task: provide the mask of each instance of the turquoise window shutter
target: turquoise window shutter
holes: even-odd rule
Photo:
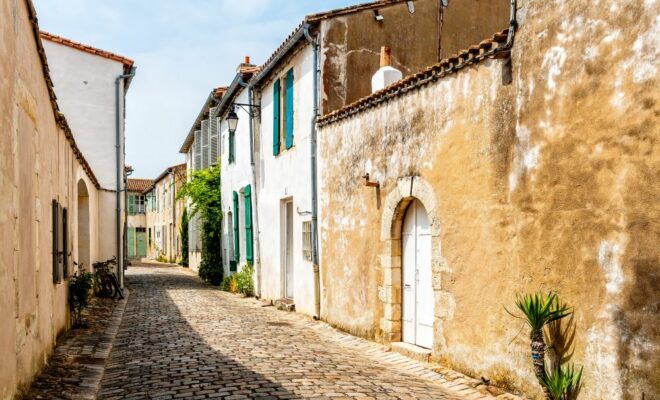
[[[233,194],[233,205],[234,209],[233,220],[234,242],[234,260],[238,263],[240,260],[240,254],[239,221],[239,210],[238,197],[238,193],[234,191]]]
[[[252,216],[251,193],[251,186],[247,185],[244,189],[245,221],[245,230],[246,256],[246,260],[251,263],[253,262],[253,239]]]
[[[128,210],[130,215],[134,215],[135,213],[135,195],[129,195],[128,200]]]
[[[273,155],[278,155],[280,151],[280,89],[280,81],[279,79],[275,81],[273,89],[274,98],[273,99]]]
[[[286,132],[286,138],[285,142],[286,146],[286,149],[290,149],[293,145],[294,115],[294,79],[293,68],[287,72],[286,79]]]

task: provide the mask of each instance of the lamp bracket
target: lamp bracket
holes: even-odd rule
[[[232,103],[232,106],[241,108],[242,109],[251,117],[257,117],[259,116],[260,106],[259,104],[254,104],[236,103]]]

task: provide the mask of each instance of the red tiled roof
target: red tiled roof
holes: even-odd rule
[[[127,190],[130,192],[141,192],[153,185],[154,181],[150,179],[128,178],[127,183]]]
[[[119,62],[123,64],[125,72],[128,72],[134,64],[134,61],[123,56],[84,44],[44,31],[40,31],[41,38],[77,49],[88,53]]]
[[[411,75],[393,83],[381,90],[373,93],[346,106],[323,116],[317,120],[319,126],[324,126],[347,118],[383,103],[391,99],[402,95],[412,90],[417,89],[470,65],[475,64],[487,58],[500,58],[508,55],[510,45],[509,34],[510,30],[506,29],[493,35],[491,39],[484,40],[479,45],[471,46],[468,50],[463,50],[458,54],[449,57],[416,74]]]
[[[78,159],[91,182],[97,189],[102,189],[89,164],[78,147],[64,114],[60,112],[56,97],[52,80],[50,76],[45,50],[42,43],[35,9],[31,0],[25,0],[29,18],[31,23],[37,49],[40,58],[44,80],[45,80],[56,122],[64,132],[76,159]]]

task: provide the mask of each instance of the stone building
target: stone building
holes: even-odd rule
[[[307,16],[264,64],[249,84],[254,96],[253,103],[259,105],[254,147],[256,168],[257,219],[259,247],[255,261],[258,284],[257,292],[264,298],[282,302],[312,316],[319,316],[321,280],[318,271],[318,254],[324,251],[319,247],[316,221],[320,206],[317,201],[316,144],[315,117],[335,110],[371,93],[371,76],[378,67],[381,46],[389,46],[392,51],[392,66],[406,74],[412,74],[438,61],[443,53],[467,45],[508,23],[508,3],[503,0],[484,7],[478,7],[482,2],[474,0],[453,3],[446,10],[435,0],[400,1],[385,0],[362,4]],[[445,24],[463,26],[462,35],[445,34]],[[259,224],[259,220],[270,221],[266,224]]]
[[[152,260],[159,259],[172,263],[180,262],[182,246],[180,231],[182,213],[185,205],[185,201],[176,197],[178,192],[187,179],[186,164],[180,164],[165,169],[142,193],[147,199],[146,215],[147,247],[147,257]]]
[[[147,256],[147,247],[148,243],[147,230],[147,219],[146,215],[147,207],[146,195],[142,193],[153,185],[154,181],[149,179],[143,179],[127,178],[127,228],[126,235],[127,257],[130,259],[141,259]]]
[[[71,126],[73,134],[82,152],[88,159],[93,170],[97,172],[100,186],[103,190],[99,193],[101,205],[99,219],[102,239],[99,243],[99,255],[101,259],[108,259],[114,256],[119,260],[116,273],[123,285],[123,277],[125,217],[125,153],[124,144],[125,97],[135,72],[134,62],[128,58],[100,49],[45,32],[41,32],[45,50],[58,101]]]
[[[485,36],[459,52],[420,72],[323,116],[319,121],[320,233],[322,290],[321,318],[344,330],[398,346],[413,347],[452,368],[534,396],[540,395],[529,356],[529,341],[523,322],[508,315],[517,294],[554,291],[575,310],[572,319],[563,323],[572,337],[552,337],[551,360],[563,355],[585,368],[581,399],[638,399],[660,397],[657,315],[658,298],[660,166],[659,139],[658,42],[660,4],[655,1],[599,4],[586,0],[556,3],[524,0],[517,3],[517,22],[507,31]]]
[[[89,269],[91,264],[108,254],[102,250],[104,194],[99,176],[77,141],[79,134],[64,114],[56,95],[34,8],[30,0],[0,2],[0,110],[0,183],[3,187],[0,196],[0,319],[5,325],[0,333],[0,399],[14,398],[41,369],[56,343],[56,339],[69,325],[66,283],[75,270],[75,262]]]
[[[218,163],[220,147],[218,122],[218,118],[210,118],[210,116],[227,89],[226,87],[219,87],[213,89],[209,94],[184,141],[180,150],[186,157],[186,166],[188,173],[188,180],[194,171],[202,170]],[[202,241],[201,232],[203,222],[200,216],[196,215],[189,220],[189,267],[193,270],[198,271],[201,260]]]

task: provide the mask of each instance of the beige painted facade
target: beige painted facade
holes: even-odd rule
[[[450,367],[540,399],[540,392],[531,365],[528,337],[523,322],[508,315],[503,306],[512,307],[517,293],[557,291],[561,299],[575,307],[573,322],[575,331],[571,361],[586,367],[581,399],[635,399],[659,397],[658,302],[660,247],[660,185],[658,60],[659,2],[627,2],[579,1],[555,3],[535,0],[518,2],[518,29],[510,58],[486,59],[440,76],[440,69],[418,78],[430,81],[402,91],[377,104],[367,101],[361,110],[345,109],[321,120],[319,132],[321,213],[320,224],[323,319],[349,332],[388,343],[401,340],[402,264],[401,224],[410,201],[419,199],[428,213],[434,300],[433,357]],[[365,186],[364,174],[380,188]]]
[[[0,2],[0,107],[0,182],[3,189],[0,193],[0,238],[0,319],[5,325],[0,331],[0,399],[10,399],[26,385],[43,366],[59,335],[69,324],[66,288],[67,278],[53,284],[52,200],[56,200],[68,213],[68,244],[64,250],[71,274],[74,260],[88,265],[97,258],[99,233],[98,208],[101,196],[97,181],[79,150],[63,115],[59,113],[48,74],[39,52],[42,48],[31,2],[18,0]]]
[[[178,192],[186,180],[186,164],[181,164],[167,169],[156,179],[154,184],[151,188],[144,192],[147,196],[146,223],[148,240],[147,247],[147,258],[154,260],[160,257],[172,262],[180,262],[182,255],[182,247],[180,231],[182,211],[185,205],[185,200],[176,198]]]

